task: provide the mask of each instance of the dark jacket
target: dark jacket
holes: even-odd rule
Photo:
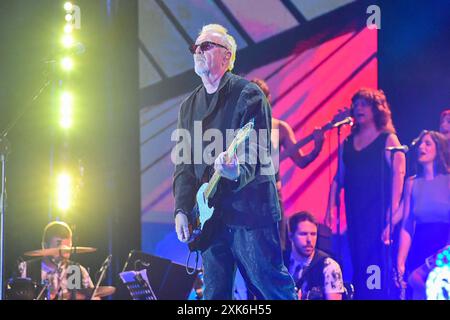
[[[219,129],[225,138],[227,129],[238,130],[254,118],[256,133],[260,129],[266,129],[266,137],[257,144],[246,143],[245,152],[259,152],[264,154],[264,162],[260,161],[259,156],[257,162],[240,164],[240,176],[236,182],[222,178],[220,182],[215,196],[210,200],[210,204],[214,205],[215,213],[220,213],[225,224],[230,225],[253,227],[268,225],[280,220],[280,209],[274,175],[262,174],[261,170],[273,165],[267,161],[270,157],[271,108],[264,94],[257,85],[227,71],[222,78],[218,89],[214,94],[208,108],[205,89],[202,84],[194,90],[192,94],[182,102],[178,119],[178,128],[188,130],[193,141],[182,140],[185,148],[191,150],[191,163],[176,164],[173,180],[173,191],[175,198],[175,209],[181,209],[190,214],[195,203],[195,195],[201,183],[206,182],[213,172],[213,165],[206,165],[203,160],[203,151],[210,141],[202,142],[201,164],[193,164],[194,154],[194,145],[200,143],[198,136],[194,142],[194,121],[201,121],[203,132],[209,129]],[[215,153],[214,158],[219,155]]]
[[[309,266],[303,271],[302,276],[298,279],[293,279],[296,284],[297,288],[302,289],[302,299],[315,300],[320,300],[325,299],[323,287],[325,281],[323,272],[325,267],[325,259],[331,256],[320,250],[316,249],[315,254]],[[287,268],[289,269],[291,251],[285,251],[283,254],[284,262]]]

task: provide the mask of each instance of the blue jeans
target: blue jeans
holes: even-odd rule
[[[296,300],[295,284],[283,263],[277,224],[275,222],[272,226],[256,228],[240,227],[233,227],[220,225],[210,246],[202,252],[202,256],[204,269],[205,299],[210,300],[231,300],[233,291],[236,268],[240,271],[248,287],[257,299],[274,300]]]

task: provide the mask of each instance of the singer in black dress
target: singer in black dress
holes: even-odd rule
[[[395,133],[390,110],[384,94],[381,90],[368,89],[362,88],[352,98],[352,112],[355,122],[351,135],[344,142],[343,153],[340,157],[341,174],[336,176],[331,187],[328,208],[326,216],[326,223],[331,224],[336,194],[340,188],[344,188],[348,238],[353,270],[353,281],[356,299],[385,299],[387,286],[386,278],[387,272],[387,252],[389,241],[389,212],[392,204],[394,213],[392,221],[393,225],[397,224],[401,218],[399,207],[405,172],[405,156],[401,153],[395,153],[393,164],[391,164],[391,154],[385,149],[392,146],[399,147],[400,143]],[[390,179],[392,169],[392,180]]]

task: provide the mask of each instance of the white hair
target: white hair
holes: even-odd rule
[[[209,24],[204,26],[203,26],[199,34],[200,35],[207,32],[211,32],[220,34],[225,42],[227,47],[230,51],[231,52],[231,56],[228,68],[229,72],[233,69],[236,56],[237,45],[235,39],[229,34],[227,29],[221,25],[217,24]]]

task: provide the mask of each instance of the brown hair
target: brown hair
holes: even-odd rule
[[[396,133],[396,131],[392,121],[392,116],[390,108],[385,95],[383,91],[370,88],[361,88],[353,95],[352,99],[352,114],[353,112],[353,106],[357,100],[362,99],[364,100],[371,106],[374,117],[375,126],[379,131],[391,133]],[[353,127],[353,132],[359,132],[359,125],[355,124]]]
[[[431,138],[435,144],[436,148],[436,157],[434,161],[434,174],[450,174],[450,160],[448,140],[444,135],[436,131],[425,131],[419,141],[418,146],[420,144],[426,135],[430,135]],[[417,158],[417,152],[416,154],[417,172],[419,176],[423,175],[423,167],[418,163]]]
[[[290,217],[289,222],[289,230],[292,234],[297,228],[299,223],[304,221],[308,221],[312,223],[318,227],[318,223],[314,216],[309,212],[307,211],[302,211],[296,213]]]
[[[50,240],[55,237],[59,237],[63,239],[67,239],[72,237],[72,231],[68,224],[64,222],[58,221],[54,221],[47,224],[47,225],[44,230],[42,240],[43,245],[45,245],[49,244]]]

